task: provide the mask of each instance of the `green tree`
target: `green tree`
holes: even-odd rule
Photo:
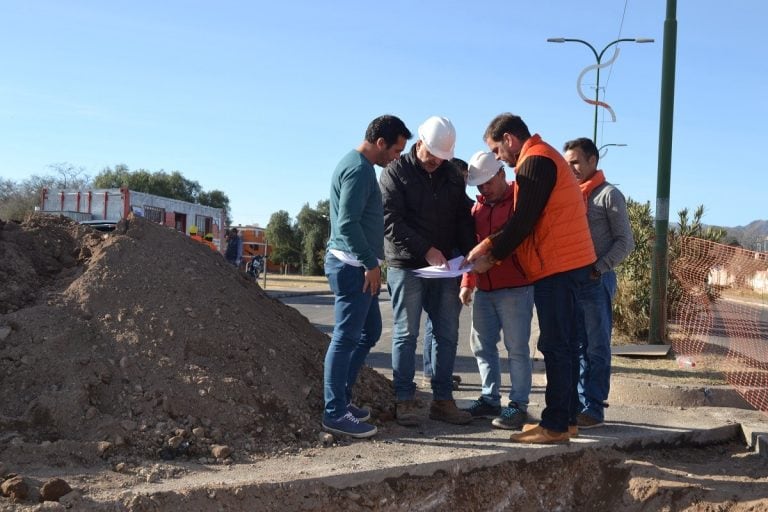
[[[21,221],[27,216],[33,213],[35,206],[40,206],[40,200],[43,188],[54,190],[66,188],[84,188],[89,186],[90,180],[81,167],[77,168],[67,163],[57,163],[48,167],[57,174],[44,176],[34,175],[24,181],[18,182],[0,178],[0,219]]]
[[[306,202],[297,216],[297,226],[301,243],[302,270],[305,275],[322,275],[324,267],[325,249],[329,234],[329,199],[317,203],[316,208],[312,208]]]
[[[630,223],[635,243],[635,250],[616,268],[617,280],[617,291],[613,306],[614,322],[614,330],[621,336],[626,336],[633,340],[646,339],[649,331],[650,313],[651,281],[650,263],[652,259],[653,247],[655,235],[654,222],[649,202],[639,203],[627,197],[627,206]]]
[[[296,228],[292,225],[290,215],[285,210],[281,210],[272,214],[266,229],[267,242],[271,247],[272,252],[269,256],[270,259],[282,265],[284,273],[287,273],[288,265],[299,265],[301,251]]]
[[[93,179],[93,186],[97,188],[113,188],[126,187],[132,190],[193,203],[224,209],[226,226],[233,224],[229,214],[230,208],[230,201],[227,195],[220,190],[204,191],[198,182],[184,178],[180,172],[176,171],[169,174],[162,170],[152,173],[143,169],[131,172],[125,164],[117,164],[114,169],[106,167]]]
[[[230,201],[227,195],[223,192],[219,190],[213,190],[208,192],[205,191],[201,191],[198,196],[198,200],[200,204],[216,208],[221,208],[225,210],[225,218],[226,220],[225,225],[231,225],[232,221],[230,217]]]
[[[0,178],[0,219],[9,220],[21,221],[34,210],[34,206],[39,203],[39,197],[22,190],[21,186],[13,181]]]
[[[136,186],[141,186],[148,188],[147,182],[149,173],[141,170],[132,173],[126,165],[122,164],[117,164],[114,169],[106,167],[94,177],[93,184],[94,188],[113,188],[128,187],[130,182]],[[141,173],[145,181],[143,185],[138,185]]]
[[[152,173],[143,169],[132,172],[124,165],[117,165],[114,171],[108,167],[102,170],[93,180],[95,188],[111,188],[126,187],[132,190],[193,203],[197,203],[202,189],[198,182],[184,178],[180,172],[174,171],[169,174],[162,170]]]

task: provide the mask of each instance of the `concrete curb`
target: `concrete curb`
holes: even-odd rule
[[[274,290],[267,290],[264,292],[268,297],[277,299],[290,297],[312,296],[317,295],[332,295],[332,291],[328,290],[302,291]]]
[[[486,423],[474,422],[470,425],[458,427],[427,420],[418,428],[401,427],[392,422],[384,423],[377,437],[315,452],[311,458],[297,457],[259,461],[254,464],[237,465],[224,468],[220,466],[206,466],[208,473],[191,485],[182,478],[134,487],[131,494],[176,497],[214,488],[221,492],[267,493],[276,486],[305,489],[318,484],[342,490],[368,484],[375,484],[409,475],[426,477],[442,472],[457,477],[477,469],[490,468],[509,463],[537,461],[546,457],[592,450],[597,452],[614,450],[631,452],[638,449],[719,444],[738,439],[745,434],[744,425],[749,425],[750,432],[765,431],[766,423],[763,413],[738,409],[704,407],[693,409],[667,407],[611,406],[613,420],[601,428],[580,432],[579,437],[564,445],[523,445],[509,442],[509,432],[490,428]],[[765,437],[760,434],[754,438],[765,447]]]

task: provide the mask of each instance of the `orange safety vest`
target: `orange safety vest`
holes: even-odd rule
[[[556,164],[557,174],[555,186],[533,230],[516,249],[518,259],[528,279],[534,281],[559,273],[593,264],[597,259],[590,233],[583,196],[576,179],[562,155],[550,145],[542,141],[538,134],[534,134],[523,145],[517,162],[516,171],[528,157],[541,156],[551,159]],[[518,186],[515,182],[515,204],[517,204]]]

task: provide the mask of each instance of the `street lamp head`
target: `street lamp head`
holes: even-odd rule
[[[600,68],[608,65],[612,63],[618,55],[618,48],[610,60],[602,65],[602,58],[605,52],[613,46],[623,42],[649,43],[654,42],[654,39],[648,38],[620,38],[610,42],[599,51],[590,43],[582,39],[558,37],[559,38],[548,38],[547,42],[558,43],[573,42],[582,44],[586,46],[592,51],[597,65],[586,68],[579,77],[577,84],[577,89],[582,99],[594,105],[594,118],[593,141],[597,143],[597,133],[598,107],[601,106],[607,107],[615,122],[615,117],[612,110],[606,104],[599,101],[600,81]],[[581,79],[585,72],[591,69],[596,69],[596,74],[595,97],[594,101],[587,100],[581,91]]]
[[[610,143],[608,144],[604,144],[599,147],[598,151],[602,150],[604,148],[613,146],[614,147],[625,147],[628,145],[625,143]]]

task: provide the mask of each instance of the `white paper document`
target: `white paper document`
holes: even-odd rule
[[[464,260],[464,256],[459,256],[448,261],[446,266],[430,266],[421,268],[414,271],[417,276],[424,278],[445,278],[456,277],[472,270],[474,264],[470,264],[463,268],[459,268],[461,264]]]

